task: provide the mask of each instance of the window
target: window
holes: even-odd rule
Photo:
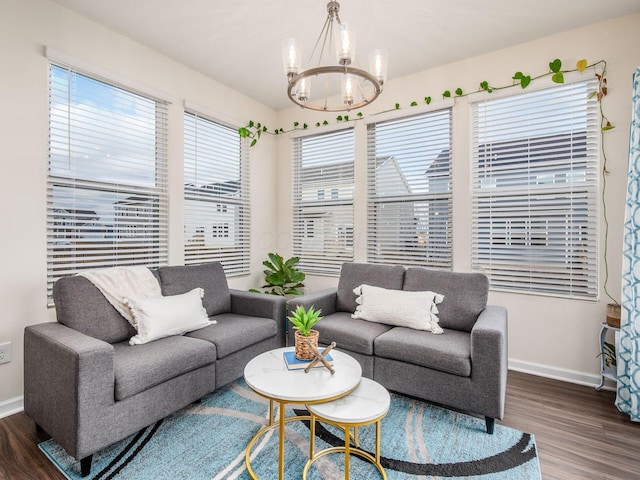
[[[452,269],[451,119],[451,108],[445,109],[368,125],[367,156],[368,169],[367,256],[370,263],[426,266],[441,269]]]
[[[354,179],[354,137],[353,128],[319,135],[295,138],[293,142],[294,176],[293,203],[293,254],[301,258],[299,268],[307,273],[331,275],[339,275],[342,263],[353,261],[353,201]]]
[[[491,98],[473,105],[472,185],[473,205],[473,268],[485,272],[489,277],[492,288],[583,298],[597,298],[597,251],[598,109],[595,93],[598,84],[593,80],[502,98]]]
[[[250,263],[249,224],[249,183],[247,149],[235,129],[208,119],[197,113],[184,112],[184,232],[185,264],[189,265],[212,261],[221,261],[227,275],[249,273]]]
[[[156,267],[167,263],[166,124],[166,103],[51,63],[49,73],[49,155],[47,185],[47,267],[48,297],[51,304],[51,287],[57,279],[84,270],[104,267],[142,265]]]

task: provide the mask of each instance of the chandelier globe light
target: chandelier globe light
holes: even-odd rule
[[[282,53],[284,72],[288,80],[287,94],[291,101],[303,108],[319,111],[333,112],[348,111],[363,107],[374,101],[382,91],[388,68],[388,56],[385,50],[373,50],[369,55],[369,70],[363,70],[358,65],[355,53],[356,39],[348,24],[342,22],[339,16],[340,4],[336,1],[330,1],[327,5],[327,17],[309,59],[310,68],[302,69],[301,50],[299,43],[293,37],[282,41]],[[323,92],[322,99],[315,102],[311,100],[312,79],[314,83],[314,89],[321,88]],[[338,98],[338,81],[341,86],[341,93]]]

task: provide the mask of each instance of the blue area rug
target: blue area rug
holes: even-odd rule
[[[201,403],[192,405],[162,420],[142,431],[94,455],[93,465],[89,479],[144,480],[176,479],[213,480],[250,479],[245,467],[245,448],[252,437],[268,420],[268,402],[251,391],[242,379],[203,398]],[[390,480],[407,480],[476,478],[483,480],[540,480],[540,470],[533,436],[496,424],[494,436],[486,434],[484,420],[438,407],[393,393],[389,414],[382,420],[381,462]],[[286,424],[285,478],[289,480],[300,479],[308,456],[309,440],[308,422],[297,421]],[[262,480],[277,479],[278,437],[277,428],[260,437],[252,451],[252,469]],[[52,440],[48,440],[38,446],[69,479],[80,480],[80,465]],[[343,453],[334,453],[318,459],[309,470],[308,480],[342,479]],[[316,450],[342,444],[342,433],[332,427],[317,424]],[[381,478],[374,466],[356,456],[351,456],[351,479]],[[360,447],[369,452],[374,452],[375,430],[373,426],[359,428]],[[306,413],[296,404],[295,409],[287,409],[287,415]]]

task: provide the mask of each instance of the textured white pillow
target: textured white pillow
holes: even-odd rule
[[[358,305],[352,318],[358,318],[373,322],[406,327],[418,330],[430,331],[435,334],[441,334],[444,330],[438,325],[439,320],[437,316],[438,311],[436,304],[441,303],[444,299],[443,295],[428,291],[408,291],[388,289],[363,284],[353,290],[357,297],[356,301]]]
[[[124,303],[130,310],[137,324],[137,334],[130,339],[129,344],[133,345],[147,343],[167,336],[178,335],[205,327],[217,322],[210,321],[201,301],[205,291],[201,288],[196,288],[186,293],[178,295],[143,298],[129,297],[124,299]]]

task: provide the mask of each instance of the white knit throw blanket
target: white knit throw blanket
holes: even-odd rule
[[[84,271],[78,274],[90,280],[101,292],[105,297],[114,307],[133,327],[137,329],[136,321],[124,301],[126,297],[130,297],[147,298],[161,296],[161,289],[158,281],[147,267],[139,266],[132,267],[114,267],[105,269]]]

